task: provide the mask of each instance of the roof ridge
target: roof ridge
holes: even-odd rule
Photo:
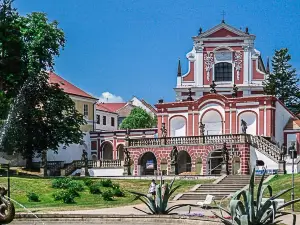
[[[73,86],[81,91],[88,96],[86,96],[78,95],[82,97],[87,97],[95,99],[98,99],[93,96],[89,94],[81,88],[72,83],[64,78],[60,75],[59,75],[53,71],[48,71],[49,75],[49,79],[51,83],[50,75],[51,77],[51,74],[56,76],[63,80],[63,82],[66,82]],[[61,87],[61,82],[59,85],[60,85]],[[62,86],[62,90],[63,88],[63,86]],[[66,84],[62,84],[63,85],[64,85]],[[71,94],[73,93],[68,93]],[[75,95],[77,94],[72,94]]]

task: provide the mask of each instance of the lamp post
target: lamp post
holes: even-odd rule
[[[292,186],[293,188],[291,194],[291,200],[293,201],[295,196],[294,195],[294,159],[296,148],[295,149],[295,144],[294,140],[291,144],[290,148],[289,146],[289,151],[293,152],[292,153]],[[294,212],[294,202],[291,206],[292,211]]]

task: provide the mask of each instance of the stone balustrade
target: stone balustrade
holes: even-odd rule
[[[229,144],[234,143],[234,144],[241,143],[247,143],[249,135],[239,134],[226,134],[224,135],[218,135],[196,136],[175,137],[157,138],[152,138],[134,139],[130,139],[128,142],[128,148],[140,147],[147,146],[161,146],[168,145],[166,146],[183,145],[197,145],[218,144],[222,144],[225,142]]]

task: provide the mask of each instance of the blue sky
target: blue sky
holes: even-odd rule
[[[56,61],[56,72],[63,77],[88,92],[98,97],[104,92],[109,92],[128,101],[133,95],[144,99],[154,105],[160,97],[168,101],[175,101],[175,95],[176,74],[178,57],[182,59],[183,74],[187,71],[187,62],[185,56],[192,48],[192,36],[196,35],[200,26],[204,31],[220,23],[222,18],[222,10],[226,11],[225,22],[237,28],[244,28],[248,25],[250,33],[256,34],[256,48],[261,52],[264,59],[268,56],[272,56],[275,49],[286,47],[290,50],[293,66],[300,72],[300,1],[290,0],[260,0],[188,0],[58,0],[15,0],[14,5],[22,15],[35,11],[45,12],[50,20],[57,19],[65,33],[67,40],[66,46]]]

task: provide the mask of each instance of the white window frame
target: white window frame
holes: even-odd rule
[[[89,113],[88,104],[84,104],[83,109],[83,115],[86,117],[88,117]]]

